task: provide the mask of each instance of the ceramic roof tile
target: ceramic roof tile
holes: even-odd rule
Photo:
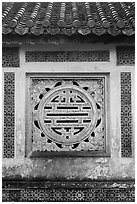
[[[115,36],[119,34],[124,34],[129,36],[135,34],[135,6],[134,2],[72,2],[17,2],[7,3],[8,4],[3,3],[2,20],[2,32],[6,35],[10,33],[16,33],[20,35],[24,35],[28,33],[31,33],[35,35],[45,34],[50,34],[54,35],[59,34],[64,34],[69,36],[78,33],[85,35],[94,33],[99,36],[106,33]]]

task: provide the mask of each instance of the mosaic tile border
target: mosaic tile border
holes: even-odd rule
[[[129,72],[121,72],[121,157],[132,157],[132,118],[131,95],[131,73]]]
[[[4,146],[3,157],[6,158],[13,158],[14,156],[14,134],[15,120],[15,106],[14,102],[15,88],[15,73],[13,72],[5,72],[4,75]]]
[[[69,202],[73,201],[82,202],[80,201],[87,202],[121,202],[134,202],[135,200],[135,193],[134,186],[135,184],[134,180],[128,181],[102,181],[80,182],[72,181],[66,182],[62,182],[38,181],[5,181],[7,180],[3,181],[3,202],[45,202],[43,201],[52,202]]]
[[[117,59],[117,66],[124,66],[122,65],[129,66],[134,66],[135,64],[135,47],[133,46],[118,46],[116,47]]]
[[[3,47],[2,50],[2,67],[5,68],[12,68],[12,67],[16,68],[20,67],[20,63],[19,52],[19,47]]]
[[[93,62],[109,62],[110,60],[110,52],[107,50],[101,50],[97,51],[26,51],[25,56],[26,62],[66,62],[64,61],[71,62],[80,62],[84,61]]]

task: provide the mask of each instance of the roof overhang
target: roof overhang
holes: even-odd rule
[[[19,43],[27,42],[32,43],[36,43],[36,41],[55,41],[58,39],[60,41],[64,39],[71,40],[74,38],[83,39],[87,39],[94,42],[99,41],[117,40],[122,39],[121,36],[125,39],[133,39],[135,32],[135,2],[69,2],[11,2],[4,2],[3,5],[2,20],[2,24],[3,42],[8,43],[13,41]]]

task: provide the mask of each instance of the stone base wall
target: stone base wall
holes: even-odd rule
[[[36,180],[24,181],[16,180],[12,181],[4,180],[3,183],[3,202],[46,202],[44,201],[51,202],[76,202],[74,201],[81,202],[133,202],[135,201],[134,188],[134,180],[128,181],[129,180],[122,181],[118,180],[108,181],[93,181],[89,182],[85,181],[81,182],[75,181],[64,182],[66,181],[60,182],[43,181],[39,180],[35,181]]]

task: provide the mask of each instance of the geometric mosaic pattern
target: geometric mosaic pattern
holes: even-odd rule
[[[132,157],[132,116],[131,99],[131,73],[129,72],[122,72],[121,75],[121,157]]]
[[[70,62],[79,61],[87,61],[91,62],[95,61],[96,62],[105,61],[109,62],[110,60],[109,51],[49,51],[51,52],[43,51],[28,51],[25,53],[26,61],[27,62],[62,62],[66,61]]]
[[[78,182],[81,183],[81,187],[75,187],[75,182],[70,182],[73,183],[73,187],[68,185],[63,182],[64,187],[60,187],[56,188],[54,186],[54,182],[48,182],[49,184],[53,186],[49,188],[45,187],[46,188],[42,187],[38,188],[36,183],[34,185],[33,181],[30,186],[24,187],[20,186],[19,188],[15,187],[15,184],[19,181],[15,181],[14,188],[15,189],[8,187],[7,189],[3,187],[3,191],[2,198],[3,202],[56,202],[71,202],[75,201],[80,202],[84,201],[85,202],[135,202],[134,182],[129,182],[129,185],[127,181],[119,183],[118,184],[115,180],[112,184],[109,184],[109,182],[103,182],[104,184],[98,182],[93,182],[95,186],[96,187],[94,187],[87,182],[86,185],[89,186],[90,187],[85,187],[82,183],[84,182]],[[97,188],[96,185],[98,183],[99,186]],[[36,187],[34,188],[33,189],[33,185]]]
[[[117,66],[124,65],[130,66],[131,64],[131,66],[135,65],[135,47],[133,46],[118,46],[116,47],[117,59]]]
[[[15,115],[14,110],[15,108],[14,101],[15,81],[15,74],[12,72],[5,72],[4,75],[4,150],[3,154],[4,158],[13,158],[14,156],[14,125]]]
[[[19,59],[19,48],[17,47],[3,47],[2,50],[2,67],[18,67],[20,66],[19,62],[20,64]]]

